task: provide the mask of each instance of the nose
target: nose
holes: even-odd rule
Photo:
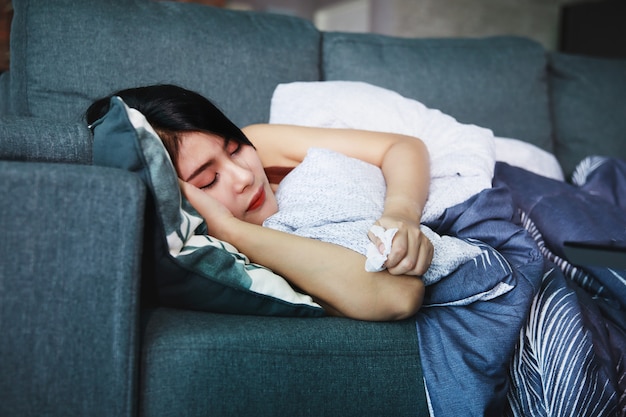
[[[241,161],[231,161],[230,168],[234,188],[236,193],[240,193],[244,191],[247,187],[254,184],[254,175],[252,171],[245,162]]]

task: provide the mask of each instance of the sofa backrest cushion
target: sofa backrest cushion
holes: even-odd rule
[[[323,34],[323,60],[322,71],[324,80],[343,80],[362,81],[396,91],[406,97],[420,101],[430,108],[441,110],[463,123],[470,123],[492,129],[496,136],[520,139],[552,152],[551,134],[546,77],[546,54],[541,45],[528,39],[513,37],[499,37],[480,39],[418,39],[398,38],[372,34],[353,34],[332,32]]]
[[[550,75],[555,132],[555,153],[561,164],[567,177],[571,175],[577,164],[587,156],[594,155],[626,159],[626,59],[606,59],[556,53],[551,55],[551,68]]]
[[[244,125],[268,120],[271,93],[280,82],[319,79],[319,56],[320,34],[310,22],[295,17],[228,10],[188,3],[161,2],[150,0],[53,0],[13,0],[15,15],[12,29],[11,70],[11,100],[16,114],[58,119],[78,119],[93,100],[110,94],[120,89],[150,84],[171,83],[196,91],[211,99],[237,124]]]

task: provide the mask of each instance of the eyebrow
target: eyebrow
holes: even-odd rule
[[[189,182],[199,175],[206,169],[210,167],[214,162],[214,158],[201,165],[192,172],[188,178],[184,179],[185,182]]]
[[[189,182],[199,175],[206,169],[210,167],[210,166],[214,164],[215,160],[216,159],[212,158],[206,162],[202,164],[193,171],[187,179],[182,179],[186,182]],[[229,139],[224,139],[223,144],[223,149],[226,150],[231,140]]]

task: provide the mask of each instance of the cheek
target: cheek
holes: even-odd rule
[[[252,169],[258,174],[259,170],[264,173],[263,167],[260,159],[257,152],[253,147],[249,146],[244,146],[242,152],[242,156],[248,166]]]

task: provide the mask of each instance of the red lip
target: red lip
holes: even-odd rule
[[[262,206],[265,201],[266,197],[265,191],[263,187],[261,187],[257,193],[254,196],[247,210],[247,211],[251,211],[255,210],[261,206]]]

